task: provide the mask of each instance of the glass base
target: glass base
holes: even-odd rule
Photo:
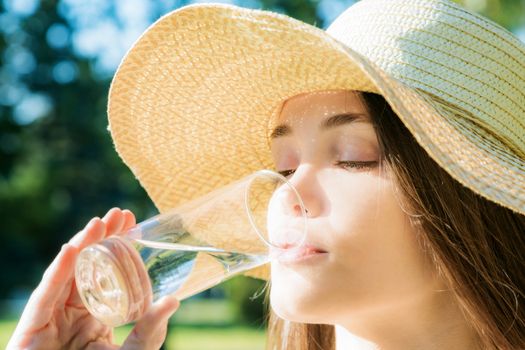
[[[85,306],[93,316],[106,325],[113,327],[125,324],[140,318],[151,304],[152,300],[151,286],[146,271],[138,253],[131,244],[119,237],[113,237],[82,250],[78,257],[75,269],[76,286],[79,294]]]

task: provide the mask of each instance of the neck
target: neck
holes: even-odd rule
[[[378,349],[385,350],[402,350],[424,349],[428,350],[441,349],[453,350],[466,349],[478,349],[475,333],[464,317],[453,295],[449,291],[441,290],[416,296],[412,295],[405,300],[398,300],[394,302],[358,313],[353,313],[347,320],[336,325],[336,349],[374,350]]]

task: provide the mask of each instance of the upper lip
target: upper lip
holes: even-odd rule
[[[297,237],[296,232],[301,232],[305,229],[301,225],[301,223],[288,223],[290,224],[275,230],[280,236],[276,236],[275,242],[272,243],[276,246],[282,249],[290,249],[298,246],[297,240],[293,241]],[[302,249],[307,249],[313,252],[318,252],[323,253],[328,251],[323,248],[322,244],[318,244],[314,239],[316,235],[314,232],[318,232],[312,226],[307,229],[305,240],[301,245]],[[292,235],[287,235],[288,230],[292,232]]]

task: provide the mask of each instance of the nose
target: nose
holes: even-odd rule
[[[286,186],[281,189],[280,197],[280,201],[286,215],[294,217],[301,217],[302,213],[300,201],[297,195],[300,195],[300,193],[297,193],[287,186]],[[308,215],[308,210],[305,205],[303,200],[303,202],[305,207],[305,211]]]
[[[291,185],[295,188],[303,203],[308,218],[312,218],[320,215],[322,209],[321,196],[316,193],[316,189],[315,172],[313,168],[307,169],[299,167],[288,180]],[[285,207],[289,213],[289,215],[297,216],[297,217],[302,215],[300,200],[291,188],[287,187],[285,192],[284,203]]]

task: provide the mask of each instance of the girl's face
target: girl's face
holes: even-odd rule
[[[364,104],[355,92],[343,91],[324,91],[298,95],[288,100],[283,107],[278,126],[272,134],[272,151],[277,169],[291,181],[301,195],[308,213],[308,229],[307,244],[327,253],[313,255],[305,259],[287,262],[272,261],[271,270],[271,307],[280,317],[297,322],[339,324],[380,313],[421,296],[435,287],[436,278],[429,260],[416,241],[417,229],[410,224],[401,204],[401,196],[385,165],[380,166],[380,149],[370,116]]]

